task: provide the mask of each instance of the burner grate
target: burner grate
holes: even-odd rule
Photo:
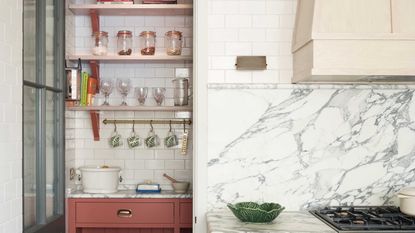
[[[415,218],[404,214],[399,211],[399,208],[391,206],[383,206],[379,207],[373,206],[368,206],[366,207],[327,207],[323,209],[312,211],[312,213],[336,229],[343,232],[352,231],[363,231],[361,232],[370,231],[392,231],[396,232],[400,231],[415,230]]]

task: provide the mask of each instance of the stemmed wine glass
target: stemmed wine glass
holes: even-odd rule
[[[112,93],[113,89],[113,84],[112,80],[106,79],[101,79],[100,85],[100,89],[101,93],[105,96],[105,100],[102,106],[109,106],[109,103],[108,99],[110,94]]]
[[[153,88],[153,96],[158,106],[162,106],[161,105],[165,97],[166,88],[165,90],[165,88],[157,87],[158,88]]]
[[[117,79],[116,86],[117,84],[117,89],[122,96],[122,101],[121,106],[127,106],[126,98],[131,88],[131,80],[129,79]]]
[[[140,105],[144,105],[148,94],[148,88],[146,87],[136,87],[135,90],[136,95],[139,103]]]

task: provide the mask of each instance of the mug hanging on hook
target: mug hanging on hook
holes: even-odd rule
[[[132,131],[130,137],[127,138],[127,142],[130,149],[137,147],[140,145],[140,139],[138,135],[136,134],[135,129],[135,122],[133,119]]]
[[[109,141],[111,147],[115,148],[118,147],[122,145],[121,136],[117,131],[117,128],[116,121],[114,121],[114,130],[111,137]]]
[[[151,119],[150,123],[150,127],[151,127],[147,137],[145,140],[145,143],[148,148],[152,148],[157,146],[160,145],[160,141],[159,137],[155,134],[152,122],[153,122]]]
[[[173,131],[172,128],[172,122],[170,119],[169,126],[169,131],[165,139],[164,140],[165,146],[168,148],[170,148],[178,145],[178,142],[177,137]]]

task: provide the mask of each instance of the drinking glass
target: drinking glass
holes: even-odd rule
[[[127,106],[126,98],[131,88],[131,80],[129,79],[117,79],[117,84],[116,82],[117,88],[117,89],[122,96],[122,101],[121,106]]]
[[[148,88],[146,87],[136,87],[135,90],[136,95],[139,103],[141,104],[139,105],[144,105],[148,94]]]
[[[153,88],[153,96],[157,104],[157,105],[161,106],[162,103],[165,97],[166,88],[165,90],[165,88],[157,87],[158,88]]]
[[[105,96],[105,100],[102,106],[109,106],[109,103],[108,99],[110,94],[112,93],[113,89],[113,84],[112,80],[106,79],[101,79],[100,85],[100,89],[101,93]]]

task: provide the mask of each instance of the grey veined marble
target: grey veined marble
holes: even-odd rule
[[[161,191],[161,193],[148,193],[146,194],[142,193],[138,193],[134,190],[119,190],[119,191],[115,193],[105,194],[97,194],[85,193],[82,191],[77,190],[79,191],[75,191],[67,192],[66,197],[69,198],[138,198],[188,198],[192,198],[192,194],[191,193],[179,194],[175,193],[172,191]]]
[[[336,232],[324,223],[307,212],[282,212],[271,224],[253,224],[240,222],[237,218],[235,218],[229,210],[222,210],[218,211],[207,213],[208,232],[211,233],[332,233]]]
[[[327,205],[351,204],[358,205],[371,205],[394,204],[396,200],[395,193],[402,187],[415,184],[415,157],[414,153],[415,139],[415,110],[414,89],[374,89],[357,87],[345,89],[326,88],[264,89],[237,89],[215,88],[209,90],[209,147],[208,170],[208,200],[209,208],[223,207],[227,202],[250,201],[270,201],[279,202],[290,210],[301,210]]]

